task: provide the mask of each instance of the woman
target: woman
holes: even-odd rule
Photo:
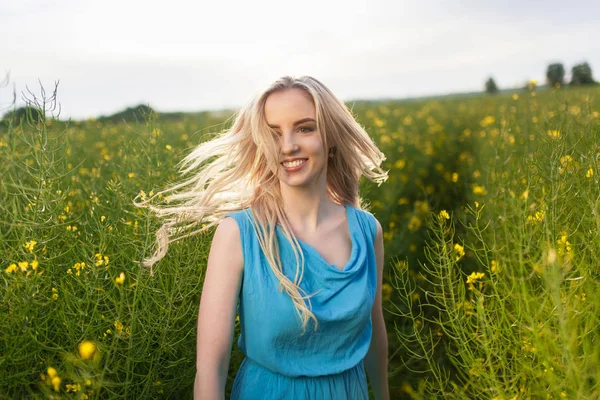
[[[224,399],[238,300],[242,332],[237,343],[245,355],[234,382],[230,399],[368,399],[367,375],[377,400],[389,398],[387,380],[387,338],[381,303],[383,256],[382,227],[373,215],[363,210],[358,190],[360,175],[380,184],[388,178],[380,166],[385,157],[341,101],[325,85],[311,77],[283,77],[252,99],[239,113],[231,129],[199,146],[182,161],[184,174],[199,169],[190,179],[170,189],[182,191],[170,197],[170,201],[182,200],[178,205],[167,208],[148,207],[169,219],[158,232],[158,252],[144,264],[150,267],[164,255],[169,243],[217,225],[209,253],[198,318],[197,349],[197,372],[194,389],[195,399]],[[202,228],[172,239],[181,228],[189,230],[202,224]]]

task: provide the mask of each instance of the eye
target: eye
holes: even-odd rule
[[[314,129],[310,127],[301,127],[299,130],[304,133],[308,133],[313,131]]]

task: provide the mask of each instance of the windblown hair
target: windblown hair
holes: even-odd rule
[[[256,94],[235,116],[235,120],[231,128],[200,144],[178,164],[181,175],[190,177],[175,185],[135,204],[140,207],[147,207],[165,220],[156,234],[156,249],[154,255],[141,263],[152,271],[152,266],[165,256],[170,243],[207,230],[216,225],[230,212],[251,208],[255,222],[250,220],[269,265],[280,282],[279,291],[285,290],[292,300],[305,332],[309,318],[314,319],[316,331],[319,322],[304,302],[315,294],[302,297],[300,284],[304,270],[304,256],[299,244],[291,229],[283,209],[278,176],[280,157],[279,140],[272,128],[268,126],[265,117],[265,102],[271,93],[296,88],[305,91],[312,100],[316,111],[316,123],[325,150],[335,145],[337,149],[334,157],[328,157],[327,174],[327,194],[333,202],[363,209],[364,205],[359,195],[359,178],[363,176],[379,185],[387,180],[387,172],[379,168],[386,157],[377,147],[367,133],[357,122],[347,107],[323,84],[311,76],[293,77],[286,76],[277,80],[265,90]],[[297,264],[294,283],[283,273],[275,226],[280,225],[294,252]],[[168,196],[168,206],[155,206],[150,203],[153,198],[169,192],[175,192]]]

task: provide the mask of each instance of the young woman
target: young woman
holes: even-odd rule
[[[182,200],[175,206],[153,209],[168,220],[158,232],[157,253],[144,264],[150,266],[164,256],[169,243],[217,225],[209,253],[198,318],[197,347],[197,372],[194,390],[194,399],[223,399],[229,364],[238,300],[241,329],[238,345],[245,355],[234,382],[230,399],[368,399],[367,375],[376,399],[389,399],[387,380],[387,334],[382,312],[381,289],[384,256],[381,224],[363,206],[358,190],[359,177],[364,176],[379,185],[388,178],[380,166],[385,157],[343,103],[324,85],[315,78],[305,76],[299,78],[283,77],[255,97],[239,112],[231,129],[200,145],[183,160],[183,173],[194,172],[191,178],[170,189],[181,192],[170,196],[171,201]],[[202,228],[173,239],[181,227],[190,230],[202,224]]]

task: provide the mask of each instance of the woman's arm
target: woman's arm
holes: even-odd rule
[[[377,231],[374,246],[375,250],[377,269],[377,287],[375,299],[372,311],[372,320],[373,332],[370,346],[364,361],[365,368],[376,400],[389,400],[388,373],[388,344],[386,327],[383,315],[381,285],[382,287],[384,253],[382,227],[376,219]]]
[[[243,255],[239,228],[234,218],[225,218],[218,226],[215,232],[209,253],[199,309],[197,331],[197,371],[194,387],[194,400],[208,400],[223,399],[228,371],[233,338],[236,310],[243,271]]]

